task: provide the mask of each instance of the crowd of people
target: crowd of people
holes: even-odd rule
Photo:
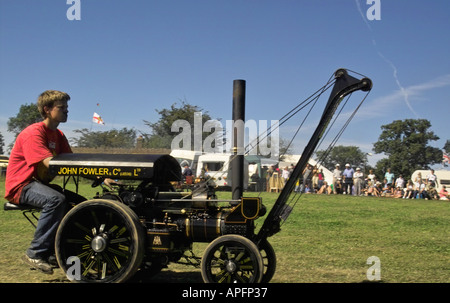
[[[420,172],[414,179],[405,180],[401,174],[396,177],[389,167],[385,173],[382,181],[378,180],[373,170],[369,170],[369,174],[365,175],[360,168],[353,169],[349,163],[347,163],[344,170],[340,170],[340,165],[336,164],[331,182],[326,182],[322,169],[313,166],[308,164],[303,173],[302,177],[297,182],[295,191],[310,194],[314,193],[319,194],[338,194],[362,196],[389,197],[407,199],[444,200],[450,200],[450,195],[445,185],[442,185],[440,191],[437,190],[439,182],[433,169],[428,175],[422,176]],[[284,167],[279,173],[285,181],[288,179],[293,169],[293,165],[290,167]],[[272,167],[268,169],[266,179],[268,183],[276,169]]]

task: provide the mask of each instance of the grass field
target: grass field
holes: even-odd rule
[[[277,270],[271,282],[288,283],[347,283],[367,281],[367,271],[373,265],[366,262],[369,257],[376,256],[380,259],[381,282],[390,283],[450,283],[450,202],[444,201],[408,200],[385,198],[311,195],[303,195],[279,233],[269,238],[277,257]],[[0,210],[0,282],[64,282],[68,281],[60,269],[50,276],[29,269],[20,259],[32,239],[34,229],[23,217],[20,211],[7,211]],[[139,278],[135,281],[156,282],[201,282],[200,270],[195,268],[172,263],[169,267],[151,279]],[[262,193],[263,203],[270,208],[278,195],[274,193]],[[81,193],[91,198],[97,190],[86,184],[81,187]],[[200,256],[207,244],[195,244],[194,251]],[[4,196],[4,180],[0,180],[0,196]],[[228,198],[231,193],[219,193],[219,198]],[[258,219],[257,225],[262,226],[262,220]]]

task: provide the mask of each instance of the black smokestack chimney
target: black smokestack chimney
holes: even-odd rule
[[[243,195],[244,187],[244,142],[245,108],[245,94],[246,84],[245,80],[233,80],[233,109],[232,113],[233,125],[233,148],[232,153],[233,155],[231,163],[232,176],[232,200],[240,200]]]

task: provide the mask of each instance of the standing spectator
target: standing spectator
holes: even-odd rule
[[[368,179],[370,179],[373,183],[375,182],[375,178],[376,176],[373,171],[372,169],[369,170]]]
[[[313,193],[317,192],[319,188],[318,187],[318,170],[316,166],[314,166],[312,174],[312,187],[311,189]]]
[[[292,174],[294,170],[295,166],[291,163],[289,169],[289,175],[293,175]]]
[[[302,192],[306,189],[306,185],[308,185],[309,190],[311,187],[312,171],[312,168],[310,164],[308,164],[303,173],[303,186],[301,190]]]
[[[405,180],[403,179],[402,175],[398,175],[400,176],[396,179],[395,184],[395,188],[399,188],[398,187],[402,190],[403,190],[405,184]]]
[[[284,181],[285,184],[289,178],[290,174],[290,173],[287,166],[286,166],[283,170],[281,175]]]
[[[192,176],[193,174],[192,170],[191,169],[188,164],[185,164],[184,167],[183,173],[182,173],[184,177],[188,176]]]
[[[384,178],[386,179],[387,183],[388,186],[391,187],[393,186],[394,178],[394,174],[392,173],[390,168],[388,168],[387,172],[385,174]]]
[[[354,174],[354,181],[355,187],[354,185],[355,190],[354,194],[357,196],[360,196],[364,181],[364,174],[362,173],[360,167],[356,168],[356,172]]]
[[[438,185],[438,183],[437,176],[433,173],[436,172],[432,169],[431,168],[430,174],[426,176],[426,182],[429,187],[434,188]]]
[[[422,177],[421,172],[419,172],[416,177],[413,181],[414,183],[418,181],[420,179],[421,181]]]
[[[344,183],[343,194],[352,194],[353,180],[354,171],[353,168],[351,168],[350,164],[347,163],[345,166],[346,167],[343,173]]]
[[[267,171],[266,176],[266,189],[268,193],[270,191],[270,187],[269,183],[270,179],[272,176],[274,172],[274,166],[270,166]]]
[[[267,185],[267,180],[266,182],[268,168],[266,167],[268,166],[263,166],[261,172],[261,176],[260,181],[262,189],[262,191],[267,191],[266,187]]]
[[[193,183],[193,173],[191,169],[188,164],[186,164],[184,165],[184,169],[182,173],[182,174],[186,182],[186,184],[190,184],[189,185]]]
[[[337,184],[341,182],[340,181],[342,173],[340,169],[339,170],[340,165],[336,163],[335,168],[333,171],[333,193],[336,194],[338,193],[338,188],[340,188],[340,183],[339,185]]]
[[[321,168],[318,174],[318,186],[320,190],[324,184],[324,176],[323,169]]]

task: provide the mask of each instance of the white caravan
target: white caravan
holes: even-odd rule
[[[296,165],[299,160],[301,156],[302,155],[286,155],[283,161],[279,163],[279,165],[280,169],[281,169],[292,164]],[[324,178],[324,179],[329,185],[333,183],[333,176],[332,172],[325,167],[320,165],[318,168],[323,170]],[[314,166],[318,165],[317,161],[312,158],[310,158],[308,162],[310,165]],[[352,167],[355,169],[356,171],[356,167]]]
[[[173,157],[178,161],[182,170],[186,164],[190,167],[193,173],[195,174],[197,167],[198,159],[199,157],[202,153],[198,151],[184,150],[179,149],[177,150],[172,150],[170,154]]]
[[[207,177],[212,179],[218,187],[232,187],[231,172],[231,161],[234,155],[227,153],[208,153],[198,157],[198,163],[196,173],[196,177],[202,177],[206,173]],[[247,189],[248,185],[248,162],[244,159],[244,189]]]

